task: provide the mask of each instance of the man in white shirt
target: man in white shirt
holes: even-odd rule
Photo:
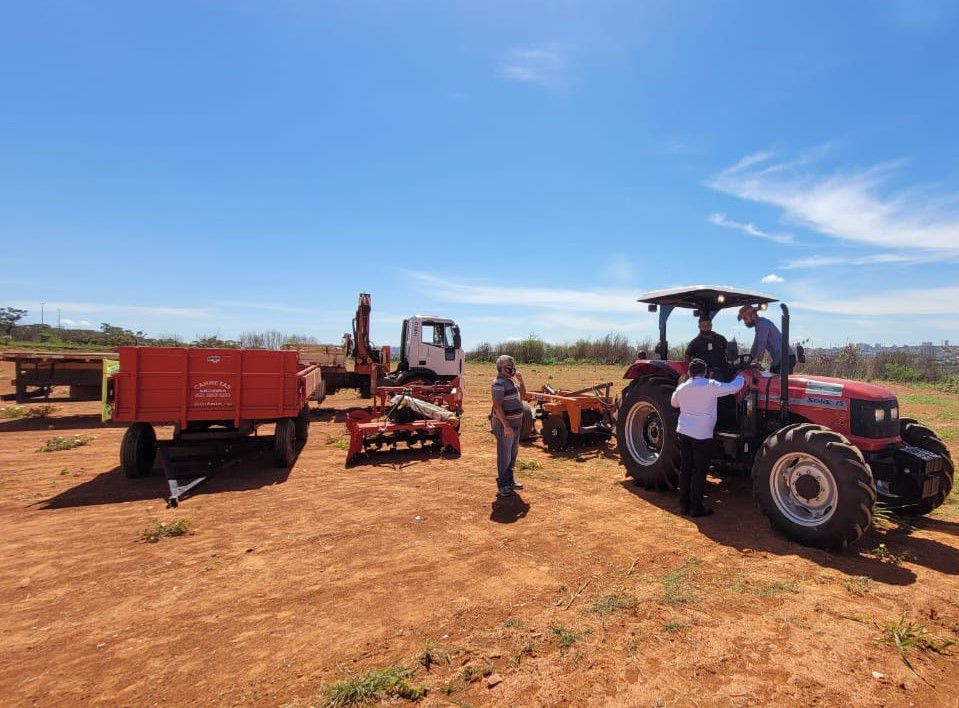
[[[740,374],[732,382],[726,383],[706,378],[707,364],[701,359],[692,359],[689,364],[688,377],[680,383],[672,395],[671,404],[680,410],[678,429],[681,457],[681,466],[679,482],[680,513],[697,517],[712,515],[713,509],[704,507],[703,498],[706,476],[710,462],[714,430],[717,418],[717,398],[738,392],[744,385],[744,378]]]

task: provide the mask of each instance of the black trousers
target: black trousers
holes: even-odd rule
[[[795,368],[797,361],[796,355],[791,354],[788,358],[789,364],[789,369],[788,373],[792,374]],[[777,374],[781,373],[781,368],[778,364],[777,366],[771,366],[770,373]]]
[[[680,507],[694,512],[703,510],[703,496],[707,472],[709,467],[713,443],[712,439],[701,440],[678,434],[681,453],[681,463],[679,483]]]

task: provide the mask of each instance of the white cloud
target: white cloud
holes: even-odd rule
[[[92,322],[85,320],[76,320],[65,318],[60,318],[60,324],[65,327],[79,329],[90,329],[94,327]]]
[[[762,283],[780,283],[784,282],[784,278],[774,273],[770,273],[762,277],[761,280]]]
[[[549,88],[559,88],[563,83],[563,75],[566,65],[565,60],[556,50],[537,47],[521,47],[511,49],[506,59],[500,64],[499,71],[500,76],[509,80],[536,84]]]
[[[812,170],[813,165],[820,160],[825,150],[816,150],[789,161],[773,162],[774,153],[766,152],[748,156],[714,176],[708,184],[716,190],[747,200],[782,208],[787,217],[832,238],[883,248],[959,252],[959,210],[923,191],[907,190],[885,195],[884,188],[901,163],[878,164],[868,169],[844,173],[821,174]]]
[[[925,263],[952,259],[951,255],[938,253],[930,254],[880,253],[863,256],[813,256],[796,259],[787,262],[782,267],[786,269],[819,268],[830,266],[888,264],[896,263],[906,265]]]
[[[763,231],[751,223],[738,222],[730,219],[723,213],[715,213],[706,218],[708,222],[725,228],[736,229],[750,236],[764,239],[783,244],[794,243],[793,236],[786,234],[773,234]]]
[[[627,283],[633,280],[635,276],[635,268],[631,260],[621,254],[616,254],[608,258],[605,265],[602,270],[603,276],[608,279],[617,281],[621,283]]]
[[[529,287],[498,284],[469,284],[457,281],[448,280],[424,273],[412,273],[412,277],[419,281],[422,290],[428,294],[441,296],[444,300],[458,303],[484,305],[524,306],[576,312],[636,312],[641,307],[637,302],[637,291],[622,289],[603,289],[593,290],[566,288]]]
[[[917,289],[879,290],[873,294],[856,297],[826,296],[819,291],[805,293],[805,297],[794,298],[793,305],[797,308],[838,315],[867,315],[874,316],[913,315],[955,315],[956,303],[959,299],[959,286]]]

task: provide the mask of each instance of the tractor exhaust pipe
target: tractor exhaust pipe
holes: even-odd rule
[[[786,304],[782,303],[780,305],[782,311],[781,330],[781,349],[780,372],[780,421],[782,426],[786,425],[788,418],[788,398],[789,394],[788,387],[790,365],[789,350],[789,327],[790,317],[789,310]]]

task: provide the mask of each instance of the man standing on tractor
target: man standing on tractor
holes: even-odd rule
[[[725,379],[728,366],[726,355],[727,347],[727,339],[719,334],[713,332],[711,319],[705,315],[701,315],[699,319],[699,335],[692,340],[686,348],[685,357],[686,363],[698,358],[705,362],[710,372],[716,372]]]
[[[717,399],[738,392],[745,384],[744,378],[739,374],[732,382],[726,383],[707,378],[707,366],[704,360],[696,358],[689,363],[688,373],[673,393],[671,399],[672,406],[680,409],[677,431],[681,455],[679,482],[680,514],[696,517],[710,516],[714,509],[704,507],[703,498],[706,477],[711,457],[714,430],[717,418]]]
[[[523,485],[516,483],[513,472],[517,457],[524,413],[522,399],[526,392],[525,383],[521,374],[516,371],[515,360],[510,355],[501,355],[496,362],[498,375],[491,385],[492,408],[491,425],[497,444],[497,484],[499,497],[508,497],[513,495],[514,491],[523,489]]]
[[[749,328],[755,328],[756,332],[750,354],[753,361],[757,361],[767,350],[771,359],[770,371],[776,374],[780,373],[783,353],[781,332],[771,320],[758,316],[756,309],[753,305],[745,305],[739,311],[738,318]],[[790,346],[788,353],[788,373],[792,374],[796,361],[796,357]]]

